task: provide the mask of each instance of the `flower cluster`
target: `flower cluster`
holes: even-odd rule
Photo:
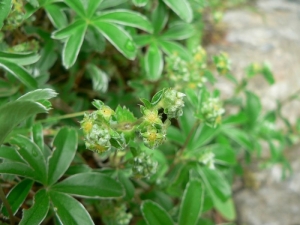
[[[199,46],[192,53],[192,57],[190,60],[186,61],[179,57],[178,54],[174,54],[166,58],[167,65],[166,66],[166,71],[169,77],[175,84],[175,89],[181,89],[184,87],[188,87],[194,89],[198,87],[202,87],[207,80],[205,76],[204,77],[206,65],[206,53],[203,48]]]
[[[227,74],[230,70],[231,68],[230,63],[230,59],[229,61],[228,56],[227,54],[222,52],[221,54],[220,52],[220,55],[213,57],[213,60],[219,73],[223,75]]]
[[[13,30],[20,26],[23,22],[25,18],[25,8],[24,10],[25,1],[21,0],[13,0],[12,3],[12,8],[7,18],[6,18],[4,26],[3,25],[3,30]]]
[[[206,124],[209,126],[214,127],[216,127],[221,121],[221,116],[225,111],[221,104],[220,100],[217,98],[208,98],[202,103],[201,112]]]
[[[136,178],[146,178],[151,176],[156,173],[158,164],[158,162],[153,160],[150,155],[149,155],[144,152],[142,152],[133,158],[133,165],[132,169],[133,173]]]
[[[169,118],[176,118],[182,115],[183,113],[182,107],[183,109],[184,105],[183,97],[186,95],[182,93],[172,89],[169,89],[165,91],[164,96],[163,103],[162,105],[164,109],[164,113],[166,113]]]
[[[120,204],[110,200],[106,201],[101,201],[100,207],[99,208],[101,212],[103,221],[105,222],[105,224],[123,225],[127,225],[129,224],[131,219],[132,219],[132,214],[127,212],[126,213],[127,209],[125,204]]]

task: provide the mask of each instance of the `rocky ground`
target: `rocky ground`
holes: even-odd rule
[[[248,87],[261,97],[262,101],[263,107],[267,109],[272,109],[276,107],[275,99],[283,100],[300,89],[300,0],[257,0],[254,8],[241,8],[228,11],[225,15],[223,22],[226,27],[226,35],[224,40],[220,43],[209,46],[209,51],[212,52],[224,51],[228,53],[232,61],[233,74],[240,78],[244,75],[244,70],[246,66],[253,62],[263,62],[267,61],[271,66],[275,77],[276,83],[270,87],[262,77],[255,77]],[[237,205],[237,210],[239,218],[238,225],[300,225],[300,146],[296,146],[287,150],[287,157],[291,160],[291,164],[294,172],[289,178],[283,181],[280,180],[281,174],[280,166],[275,166],[268,170],[260,172],[253,172],[255,178],[260,184],[256,190],[243,189],[235,194],[235,201]],[[293,122],[300,117],[300,101],[293,101],[285,107],[284,113]],[[230,94],[231,90],[229,86],[220,83],[220,87],[224,93]]]

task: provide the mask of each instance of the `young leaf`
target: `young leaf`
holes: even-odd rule
[[[266,63],[264,63],[264,65],[262,69],[262,74],[266,80],[267,80],[270,85],[274,84],[275,82],[274,76],[269,65]]]
[[[61,224],[88,225],[94,225],[94,224],[88,212],[87,212],[82,204],[70,196],[69,195],[53,191],[50,191],[49,194],[50,194],[50,198],[53,204],[53,207],[54,211],[58,218]]]
[[[150,200],[145,200],[147,201],[144,201],[141,207],[142,212],[143,216],[146,221],[148,225],[174,225],[174,223],[171,218],[168,214],[161,206],[154,202]]]
[[[54,144],[55,148],[55,149],[52,154],[48,161],[48,184],[50,185],[54,183],[62,176],[69,166],[73,159],[75,155],[77,146],[77,134],[75,130],[74,129],[66,128],[62,128],[57,134],[54,140],[53,146]]]
[[[190,180],[188,184],[186,186],[183,196],[182,202],[180,206],[179,219],[179,225],[185,225],[187,224],[192,225],[196,225],[201,213],[204,197],[204,188],[200,180]]]
[[[82,197],[95,198],[114,198],[123,196],[123,189],[120,183],[108,176],[104,175],[100,173],[91,172],[89,173],[81,173],[71,176],[63,181],[58,183],[51,187],[51,191],[52,190]]]
[[[30,225],[34,224],[38,225],[42,223],[48,212],[50,204],[49,197],[45,189],[41,189],[36,193],[34,198],[34,202],[33,206],[29,209],[27,210],[23,210],[23,215],[22,220],[21,220],[19,225]]]
[[[116,23],[121,25],[135,27],[140,29],[151,33],[153,32],[153,28],[151,24],[146,17],[139,13],[132,11],[123,9],[119,9],[117,10],[106,11],[100,14],[100,15],[93,21],[98,20],[106,22]]]
[[[103,92],[104,93],[106,92],[108,87],[109,79],[108,75],[100,69],[94,64],[91,64],[91,63],[87,65],[87,72],[92,79],[93,87],[94,90]]]
[[[159,1],[157,6],[153,12],[152,15],[152,22],[154,29],[154,33],[159,33],[165,26],[168,20],[168,12],[164,4],[163,4]]]
[[[46,170],[46,162],[43,154],[39,147],[34,143],[26,137],[21,135],[18,135],[11,138],[10,143],[17,145],[19,148],[18,152],[19,154],[28,164],[30,166],[34,169],[36,174],[39,178],[41,181],[45,182],[47,177]]]
[[[29,65],[34,63],[38,61],[40,57],[38,54],[34,53],[17,53],[19,54],[14,53],[0,52],[0,60],[4,59],[5,60],[13,63],[17,63],[19,65]]]
[[[176,22],[170,27],[169,27],[167,31],[163,33],[160,37],[163,39],[168,40],[182,40],[186,39],[190,37],[195,33],[195,29],[193,25],[182,22]]]
[[[78,26],[76,30],[73,30],[74,33],[70,36],[69,37],[65,43],[62,54],[63,58],[63,63],[64,67],[68,69],[69,68],[74,65],[82,45],[87,27],[86,25],[82,26]]]
[[[83,27],[86,25],[86,22],[82,20],[76,20],[76,21],[66,27],[63,28],[56,31],[52,33],[51,37],[55,39],[64,39],[69,37],[70,36],[74,35],[78,29],[78,28]]]
[[[163,69],[164,63],[161,50],[157,47],[157,45],[153,43],[148,48],[145,58],[145,68],[147,75],[148,79],[153,80],[158,80],[161,76],[162,71]]]
[[[131,36],[122,28],[116,25],[109,23],[101,21],[94,21],[93,24],[98,30],[109,42],[116,47],[118,51],[119,51],[126,57],[131,60],[135,58],[137,50],[135,43],[133,41]]]
[[[18,210],[22,204],[25,200],[33,184],[33,181],[28,179],[24,179],[11,189],[6,198],[7,198],[8,201],[11,207],[13,214],[15,214]],[[2,212],[4,216],[8,217],[9,216],[6,208],[2,208]]]
[[[0,3],[0,31],[3,25],[3,22],[9,14],[12,6],[12,0],[2,0]]]
[[[10,73],[18,79],[25,85],[30,88],[37,88],[37,81],[22,67],[17,64],[14,63],[7,60],[1,59],[0,60],[0,68],[2,68],[9,72]]]
[[[175,12],[180,18],[188,23],[190,23],[193,19],[193,12],[188,1],[186,0],[176,1],[178,0],[164,0],[162,1]]]
[[[47,112],[47,110],[44,106],[39,103],[34,102],[30,101],[14,101],[16,102],[11,102],[6,104],[1,107],[0,108],[0,144],[1,145],[5,139],[5,138],[12,130],[12,129],[22,121],[38,113],[43,113]]]
[[[53,98],[57,96],[57,94],[54,90],[49,88],[44,88],[46,89],[38,89],[27,93],[17,99],[19,101],[38,101],[46,99],[47,100]]]

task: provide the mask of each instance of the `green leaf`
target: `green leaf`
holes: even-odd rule
[[[147,52],[145,56],[145,69],[147,74],[147,78],[150,80],[158,80],[161,76],[164,64],[162,53],[160,49],[158,48],[156,44],[152,43],[148,48]]]
[[[6,146],[2,146],[1,148],[0,146],[0,158],[4,159],[8,159],[8,160],[16,162],[25,163],[23,159],[22,159],[14,148]]]
[[[224,202],[220,201],[216,196],[212,194],[212,198],[214,203],[214,205],[218,212],[226,219],[232,221],[236,219],[236,214],[233,200],[230,198]]]
[[[38,89],[27,93],[17,99],[19,101],[38,101],[42,100],[47,99],[47,100],[53,98],[57,96],[57,94],[53,89],[47,88],[45,89]]]
[[[172,41],[159,40],[158,42],[164,52],[169,55],[173,55],[174,53],[178,54],[181,58],[187,61],[190,61],[192,57],[190,53],[188,52],[186,48],[182,46],[182,45]]]
[[[177,128],[173,126],[169,126],[167,132],[167,139],[175,142],[181,145],[185,144],[184,143],[186,138],[184,133],[182,132]]]
[[[190,180],[188,184],[186,186],[183,196],[182,202],[180,206],[179,219],[179,225],[196,225],[201,213],[203,203],[204,195],[204,189],[202,184],[200,180]]]
[[[17,53],[0,52],[0,60],[4,59],[5,60],[13,63],[17,63],[19,65],[29,65],[34,63],[38,61],[40,57],[38,54],[34,53],[21,53],[15,54]]]
[[[108,87],[109,79],[108,75],[100,69],[94,64],[91,64],[91,63],[87,65],[87,72],[91,78],[92,80],[93,86],[93,90],[100,91],[104,93],[106,92]]]
[[[32,126],[32,137],[33,141],[39,148],[43,153],[44,147],[44,142],[43,127],[41,123],[37,123]]]
[[[153,28],[151,24],[147,18],[141,14],[133,11],[123,9],[120,9],[116,10],[106,11],[100,14],[94,21],[98,21],[96,20],[107,22],[120,24],[121,25],[134,27],[151,33],[153,32]]]
[[[18,79],[25,85],[30,88],[37,88],[37,81],[22,67],[14,63],[7,60],[1,59],[0,60],[0,68],[2,68],[13,75],[14,76]]]
[[[275,81],[274,76],[270,67],[267,63],[264,63],[264,65],[262,69],[262,74],[266,80],[267,80],[270,85],[271,83],[271,85],[275,83]]]
[[[85,26],[78,26],[76,30],[73,30],[74,32],[71,36],[70,35],[65,43],[62,54],[63,59],[63,63],[64,67],[68,69],[69,68],[74,65],[82,45],[84,38],[85,33],[87,28],[87,25],[83,25]]]
[[[245,112],[248,118],[249,124],[252,128],[256,123],[258,118],[261,113],[262,108],[259,97],[253,93],[248,91],[246,91],[246,103]]]
[[[4,162],[0,164],[0,173],[5,174],[9,174],[16,175],[39,181],[40,180],[36,177],[36,173],[33,169],[26,165],[22,163],[12,162]]]
[[[82,27],[86,26],[86,22],[82,20],[76,20],[71,24],[66,27],[63,28],[56,31],[52,33],[51,37],[55,39],[64,39],[69,37],[75,34],[80,27]]]
[[[59,5],[55,4],[47,4],[44,8],[46,12],[48,17],[52,23],[55,27],[60,29],[61,28],[65,27],[68,25],[68,21],[66,16],[62,9]]]
[[[216,198],[223,202],[225,202],[231,195],[231,190],[230,186],[223,176],[222,175],[220,171],[216,170],[212,170],[205,167],[199,167],[198,171],[204,182],[206,188],[208,189],[209,193],[214,193],[212,194],[216,196]]]
[[[163,4],[159,1],[157,6],[154,10],[152,14],[152,22],[154,29],[154,33],[159,33],[165,26],[168,20],[168,12],[164,4]]]
[[[33,206],[31,208],[27,210],[23,210],[23,215],[22,220],[21,220],[19,225],[34,225],[32,224],[38,225],[42,223],[42,222],[45,218],[48,212],[50,204],[49,197],[45,189],[41,189],[35,194]]]
[[[12,4],[12,0],[1,0],[0,5],[0,31],[3,25],[3,22],[9,14],[11,10]]]
[[[88,0],[87,8],[86,11],[86,15],[90,17],[92,17],[99,7],[99,5],[104,1],[102,0]]]
[[[105,9],[114,7],[124,3],[128,1],[129,0],[103,0],[103,1],[100,6],[99,9]]]
[[[150,35],[144,34],[142,35],[134,36],[133,38],[135,43],[136,43],[138,47],[143,47],[147,45],[152,41],[152,36]]]
[[[250,139],[248,134],[242,130],[234,128],[227,127],[223,127],[223,134],[227,136],[244,148],[250,151],[253,151],[254,147],[254,146]]]
[[[126,57],[131,60],[135,58],[137,50],[135,43],[133,41],[131,36],[122,28],[116,25],[109,23],[101,21],[96,21],[92,23],[98,30],[110,43],[116,47],[119,52],[120,52]]]
[[[171,27],[169,27],[167,31],[163,33],[160,37],[163,39],[168,40],[182,40],[186,39],[190,37],[195,33],[195,29],[193,25],[189,24],[179,21],[180,22],[173,23]]]
[[[164,3],[169,7],[183,20],[188,23],[190,23],[193,19],[193,12],[190,6],[188,1],[186,0],[180,0],[182,1],[174,0],[163,0]]]
[[[21,122],[30,117],[38,113],[45,113],[48,111],[47,110],[44,106],[39,103],[34,102],[30,101],[14,101],[16,102],[11,102],[6,104],[1,107],[0,108],[0,144],[1,145],[5,139],[5,138],[13,129],[16,126]]]
[[[174,225],[174,223],[171,218],[168,214],[161,206],[154,202],[150,200],[145,200],[147,201],[144,201],[141,207],[142,212],[143,216],[146,221],[148,225]]]
[[[77,134],[75,130],[70,128],[62,128],[57,134],[54,140],[53,146],[54,145],[55,146],[55,150],[53,151],[52,155],[49,160],[48,165],[48,184],[50,185],[56,182],[65,172],[69,166],[73,159],[75,155],[77,146]]]
[[[119,171],[118,174],[119,182],[123,185],[125,192],[125,194],[124,199],[127,200],[131,200],[134,196],[135,189],[134,186],[130,180],[125,174],[123,171]]]
[[[58,183],[51,187],[51,191],[52,190],[82,197],[95,198],[114,198],[123,196],[123,189],[120,183],[108,176],[100,173],[92,172],[87,173],[80,173],[69,177],[61,182]]]
[[[87,5],[86,4],[86,2],[84,3],[80,0],[65,0],[64,2],[72,9],[80,16],[84,18],[86,18],[86,14],[87,15],[85,11],[85,8],[83,4]]]
[[[82,204],[70,196],[66,194],[50,191],[49,194],[50,194],[50,198],[53,204],[53,208],[61,224],[84,225],[94,225],[94,224],[90,216]]]
[[[42,152],[40,148],[34,143],[26,137],[21,135],[15,135],[17,136],[12,137],[10,141],[10,143],[17,145],[19,148],[18,152],[19,154],[28,164],[30,166],[34,169],[36,174],[39,178],[41,181],[45,182],[47,178],[46,167],[46,161]]]
[[[142,7],[145,6],[148,2],[148,0],[132,0],[133,4],[138,7]]]
[[[6,197],[11,207],[13,214],[17,214],[16,213],[22,204],[25,200],[33,184],[33,182],[32,180],[24,179],[12,188]],[[8,212],[6,208],[2,208],[2,212],[4,216],[8,217],[9,216]]]

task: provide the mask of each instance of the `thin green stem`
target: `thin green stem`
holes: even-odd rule
[[[3,203],[3,204],[7,210],[8,214],[9,214],[10,224],[13,225],[15,224],[15,219],[10,205],[6,197],[2,188],[2,186],[0,186],[0,198]]]
[[[43,123],[55,121],[65,119],[77,117],[83,116],[87,111],[83,111],[81,112],[80,112],[68,114],[61,116],[57,116],[51,117],[41,120],[37,120],[36,123]]]

